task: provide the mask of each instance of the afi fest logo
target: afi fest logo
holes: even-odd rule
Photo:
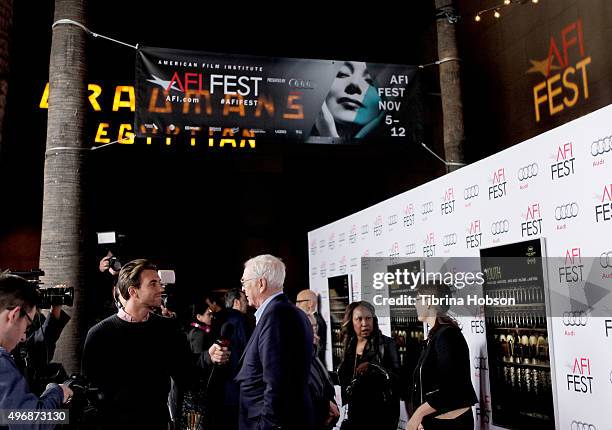
[[[581,259],[581,248],[575,248],[567,249],[563,266],[558,269],[559,275],[559,282],[561,283],[574,284],[583,281],[583,266]]]
[[[433,232],[429,232],[424,241],[423,252],[423,256],[426,257],[434,257],[435,255],[435,237]]]
[[[545,79],[534,86],[533,91],[534,113],[536,122],[540,122],[543,117],[551,117],[560,113],[566,109],[571,109],[580,101],[586,101],[589,97],[588,73],[587,68],[591,63],[591,56],[585,56],[582,19],[570,23],[557,34],[550,34],[548,54],[544,60],[530,60],[532,67],[526,72],[541,74]]]
[[[489,200],[501,198],[507,195],[506,190],[506,183],[507,185],[505,174],[505,169],[501,168],[496,171],[494,171],[492,177],[492,181],[493,185],[489,187]]]
[[[471,222],[468,230],[468,234],[465,238],[466,246],[467,249],[477,248],[481,246],[482,242],[482,235],[481,228],[480,219],[477,219]]]
[[[595,214],[596,222],[598,223],[612,220],[612,184],[604,186],[603,192],[601,198],[598,197],[596,198],[601,201],[595,207]]]
[[[441,215],[448,215],[454,213],[455,206],[454,189],[450,186],[445,192],[443,199],[443,203],[441,203]]]
[[[403,223],[404,227],[408,228],[414,226],[415,222],[414,204],[410,203],[405,207],[404,212]]]
[[[400,255],[400,246],[398,242],[394,242],[390,248],[389,253],[389,257],[399,257]]]
[[[556,162],[550,166],[551,172],[551,178],[552,180],[564,178],[574,174],[575,172],[574,167],[574,163],[575,159],[573,155],[573,147],[572,143],[565,143],[559,146],[556,152]]]
[[[529,237],[538,235],[542,233],[542,220],[540,208],[540,203],[534,203],[529,205],[525,217],[525,222],[521,223],[521,231],[522,237]]]
[[[590,359],[586,357],[578,357],[574,359],[571,373],[567,374],[567,390],[571,392],[571,391],[584,394],[592,394],[593,385],[592,387],[593,379],[591,368],[592,364]]]
[[[315,238],[313,238],[310,244],[310,254],[313,256],[315,256],[317,252],[317,242]]]

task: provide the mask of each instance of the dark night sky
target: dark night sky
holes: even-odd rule
[[[427,181],[442,173],[440,164],[418,146],[397,145],[343,146],[301,146],[264,140],[255,151],[237,151],[115,145],[91,154],[87,178],[88,238],[94,253],[95,231],[116,230],[128,235],[126,255],[155,257],[164,267],[176,267],[178,282],[192,289],[205,290],[237,286],[244,259],[265,251],[281,256],[288,264],[287,288],[293,293],[308,285],[307,232]],[[98,33],[134,44],[215,52],[302,58],[349,59],[402,64],[423,64],[437,58],[432,2],[418,1],[410,11],[387,9],[375,10],[352,6],[333,12],[312,4],[277,6],[278,10],[253,6],[194,6],[183,0],[154,6],[149,2],[90,1],[88,27]],[[33,17],[26,2],[15,2],[14,32],[9,100],[0,163],[0,189],[15,205],[15,210],[3,212],[0,230],[0,250],[6,249],[13,237],[28,238],[19,251],[26,258],[37,252],[41,216],[42,171],[45,140],[46,114],[37,107],[47,77],[52,17],[51,7],[42,6]],[[109,114],[113,86],[133,84],[134,50],[91,37],[88,42],[89,82],[100,83],[110,90],[102,96],[103,108]],[[440,153],[439,98],[428,94],[438,92],[435,70],[422,73],[425,107],[425,139]],[[98,115],[92,122],[104,119]]]

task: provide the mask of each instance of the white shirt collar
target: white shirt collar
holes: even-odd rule
[[[281,290],[267,298],[257,310],[255,313],[256,322],[256,326],[257,325],[266,307],[267,307],[271,300],[283,293],[283,290]]]

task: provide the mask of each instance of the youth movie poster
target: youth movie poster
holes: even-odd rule
[[[136,60],[136,105],[135,128],[139,137],[172,136],[201,137],[224,136],[248,138],[267,137],[285,138],[300,142],[329,144],[354,143],[378,139],[413,140],[415,127],[420,123],[417,70],[415,66],[368,63],[361,61],[344,61],[261,57],[208,53],[160,48],[139,47]]]

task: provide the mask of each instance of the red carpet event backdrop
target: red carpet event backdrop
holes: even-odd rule
[[[547,391],[552,394],[550,417],[535,412],[524,419],[544,419],[548,424],[537,428],[580,429],[605,429],[612,421],[612,411],[608,406],[612,393],[612,246],[610,242],[612,227],[612,109],[610,105],[445,176],[308,233],[309,249],[310,287],[322,295],[322,314],[330,323],[330,301],[332,313],[338,317],[337,279],[349,279],[345,293],[354,301],[369,296],[363,289],[361,257],[407,257],[426,261],[426,268],[432,257],[473,257],[492,258],[508,250],[521,249],[526,255],[556,257],[546,259],[560,263],[544,265],[542,281],[530,286],[528,280],[499,292],[530,299],[504,311],[485,309],[470,317],[458,315],[473,361],[473,382],[480,399],[475,409],[476,429],[483,423],[491,428],[510,427],[514,421],[508,414],[507,395],[514,396],[515,402],[531,393],[540,400]],[[393,312],[379,319],[383,332],[398,339]],[[332,364],[334,322],[332,317],[327,362]],[[519,357],[518,349],[535,349],[531,356]],[[400,332],[401,337],[422,338],[422,333]],[[501,345],[498,351],[492,344]]]

